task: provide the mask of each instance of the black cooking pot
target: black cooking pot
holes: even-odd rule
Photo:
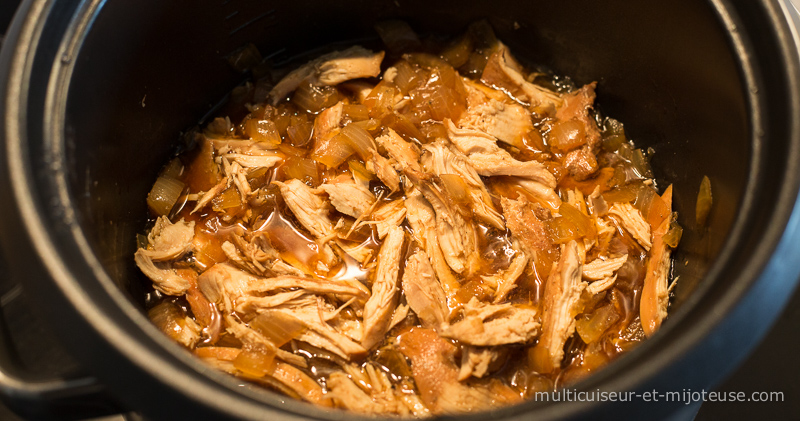
[[[596,80],[601,111],[626,123],[627,133],[641,145],[656,150],[652,162],[657,178],[675,186],[674,201],[685,231],[673,271],[679,278],[668,320],[654,338],[576,386],[585,391],[696,391],[713,386],[756,344],[788,299],[800,272],[800,212],[796,211],[800,178],[800,78],[794,33],[778,0],[578,1],[416,1],[194,1],[34,0],[24,2],[9,32],[1,54],[0,85],[4,144],[0,171],[2,251],[13,275],[61,335],[62,342],[121,402],[154,418],[357,419],[353,414],[326,411],[249,386],[204,365],[153,327],[142,311],[146,281],[134,265],[135,234],[143,231],[147,214],[144,200],[159,170],[174,151],[181,132],[197,124],[244,76],[229,68],[225,56],[250,41],[277,60],[334,42],[373,37],[372,23],[385,18],[403,18],[421,33],[459,34],[470,22],[486,17],[515,54],[584,83]],[[669,415],[683,402],[530,402],[462,419],[653,418]],[[50,391],[49,383],[27,383],[15,377],[2,357],[0,381],[7,393],[27,396],[43,388],[57,399],[83,393],[96,397],[97,388],[90,381],[71,380]],[[702,176],[709,176],[715,198],[708,228],[699,229],[694,222],[695,199]]]

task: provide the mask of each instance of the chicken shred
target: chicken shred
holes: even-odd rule
[[[374,53],[356,45],[343,51],[336,51],[322,56],[291,72],[275,85],[268,95],[273,106],[285,98],[303,82],[308,81],[313,85],[327,86],[336,85],[349,80],[377,76],[380,72],[380,65],[384,56],[384,52]]]
[[[468,193],[472,204],[472,210],[478,218],[498,229],[505,229],[503,218],[495,208],[491,197],[483,181],[470,163],[468,158],[457,150],[451,150],[442,140],[424,146],[424,153],[421,160],[426,172],[440,176],[446,174],[458,175],[465,182],[469,189]]]
[[[442,326],[439,331],[441,336],[458,340],[462,343],[479,346],[493,346],[527,342],[538,335],[540,325],[536,317],[537,313],[535,309],[520,307],[509,304],[484,304],[473,297],[465,306],[464,318],[456,323]]]
[[[652,246],[651,237],[650,226],[645,220],[640,211],[628,203],[616,203],[611,206],[608,212],[610,216],[618,218],[620,225],[633,236],[636,240],[644,249],[649,251]]]
[[[414,254],[407,260],[402,281],[402,289],[410,307],[421,320],[423,327],[436,329],[447,321],[449,310],[447,306],[447,298],[443,289],[436,278],[435,273],[425,252],[421,250]]]
[[[450,201],[445,190],[442,186],[441,181],[434,176],[422,173],[408,171],[406,174],[413,183],[417,186],[433,208],[436,215],[436,235],[443,255],[450,268],[457,273],[467,275],[474,271],[477,234],[474,224],[466,219],[461,209]]]
[[[405,235],[402,228],[396,227],[390,229],[378,255],[378,262],[372,287],[372,294],[364,306],[364,337],[362,341],[364,348],[369,349],[381,341],[384,337],[389,328],[393,312],[396,308],[398,296],[398,275]]]
[[[489,100],[469,108],[459,122],[462,128],[475,130],[486,133],[509,145],[516,146],[521,146],[524,138],[534,128],[528,111],[518,104],[512,103],[507,103],[493,99]]]
[[[447,120],[445,123],[450,141],[463,153],[469,157],[470,162],[480,175],[487,176],[493,176],[504,175],[517,176],[535,181],[551,189],[556,186],[556,178],[539,161],[520,161],[513,158],[509,153],[497,146],[495,138],[485,133],[475,130],[456,127],[451,121]]]
[[[487,84],[509,93],[512,97],[527,103],[532,107],[542,106],[554,109],[562,105],[563,101],[560,95],[525,80],[521,73],[521,66],[511,55],[507,47],[502,45],[489,59],[482,76],[481,80]]]
[[[566,244],[560,259],[548,278],[545,287],[545,294],[542,321],[542,332],[537,348],[546,355],[541,363],[543,371],[548,372],[560,366],[564,355],[564,345],[566,341],[573,333],[575,329],[575,317],[578,311],[576,307],[581,295],[587,284],[581,280],[581,276],[583,263],[580,256],[577,242],[573,240]]]
[[[488,373],[490,364],[499,358],[498,353],[490,348],[483,348],[470,346],[466,346],[462,351],[462,355],[461,364],[459,372],[458,380],[462,381],[471,377],[482,378]]]
[[[615,272],[627,261],[628,256],[627,254],[614,258],[598,258],[584,265],[583,270],[583,277],[587,279],[595,281],[610,277]]]
[[[669,297],[668,279],[671,262],[670,258],[671,248],[665,243],[664,237],[670,229],[672,218],[667,216],[654,232],[653,251],[648,260],[642,293],[640,309],[640,315],[643,331],[648,337],[653,335],[660,327],[661,323],[666,316]],[[662,199],[666,205],[668,212],[672,209],[672,186],[669,186],[663,194]]]
[[[331,183],[320,184],[320,188],[327,193],[334,208],[341,213],[357,218],[361,217],[364,214],[371,208],[376,199],[373,193],[367,188],[351,179],[340,180],[338,179]]]

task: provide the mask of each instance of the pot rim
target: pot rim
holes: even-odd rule
[[[0,87],[5,103],[1,117],[5,125],[5,161],[2,167],[22,230],[62,297],[102,340],[103,346],[160,384],[175,389],[219,413],[244,418],[263,418],[266,410],[290,410],[280,419],[369,419],[347,412],[322,410],[300,402],[288,401],[249,387],[242,388],[233,378],[210,369],[159,332],[114,284],[94,254],[75,219],[63,168],[56,165],[43,182],[26,158],[29,140],[43,141],[52,151],[50,158],[56,163],[63,159],[64,119],[71,72],[82,41],[104,0],[90,0],[70,9],[55,0],[27,0],[27,16],[17,15],[3,51]],[[789,297],[788,291],[796,284],[800,268],[785,265],[784,258],[791,255],[792,243],[800,240],[800,213],[797,202],[800,179],[798,164],[789,159],[768,230],[759,239],[763,246],[750,258],[732,285],[713,305],[700,308],[696,305],[735,253],[734,241],[742,237],[750,212],[746,210],[738,216],[722,251],[688,302],[675,313],[659,333],[632,352],[574,387],[580,391],[598,388],[615,391],[638,390],[651,383],[656,374],[684,363],[708,364],[710,356],[698,355],[720,345],[712,343],[731,330],[730,316],[749,311],[760,303],[770,302],[761,324],[771,324]],[[800,121],[790,117],[800,114],[800,71],[794,26],[786,20],[787,9],[777,0],[764,0],[758,3],[769,22],[784,65],[787,108],[781,112],[787,117],[785,134],[790,156],[800,156]],[[753,143],[765,136],[764,127],[779,117],[764,112],[766,99],[759,58],[745,33],[731,28],[747,28],[738,17],[733,2],[711,1],[729,36],[748,91]],[[589,402],[549,403],[528,401],[521,404],[463,418],[520,418],[534,411],[545,419],[576,417],[600,406]],[[63,42],[42,38],[53,10],[68,11],[73,18],[62,29]],[[100,306],[81,286],[88,276],[101,285],[111,304]],[[746,340],[737,357],[725,363],[725,370],[716,375],[716,382],[739,361],[766,332],[756,332]],[[34,70],[47,72],[48,89],[29,90]],[[41,183],[51,183],[59,197],[56,205],[41,195]],[[41,107],[43,134],[32,132],[35,107]],[[696,319],[691,329],[678,329],[691,316]],[[58,47],[54,52],[41,47],[43,40]],[[749,180],[745,194],[752,194],[754,179]],[[788,292],[775,301],[775,289]],[[225,399],[206,400],[223,392]],[[71,344],[73,349],[86,350],[79,344]],[[82,262],[67,258],[82,255]],[[780,278],[793,280],[780,286]],[[97,373],[108,381],[110,373]],[[66,257],[65,247],[72,249]]]

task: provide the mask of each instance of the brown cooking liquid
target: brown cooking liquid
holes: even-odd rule
[[[328,214],[332,223],[343,222],[335,231],[342,242],[373,252],[365,264],[337,249],[338,262],[326,268],[322,243],[308,231],[290,209],[275,183],[300,178],[312,189],[353,172],[353,162],[360,169],[371,165],[356,151],[339,165],[330,168],[315,160],[315,143],[309,130],[322,109],[341,101],[347,106],[340,126],[360,122],[374,138],[383,133],[387,124],[417,149],[449,135],[441,120],[463,112],[469,107],[463,96],[457,100],[446,95],[466,95],[463,83],[446,79],[458,76],[448,62],[431,55],[415,54],[400,59],[416,72],[416,91],[399,92],[411,101],[404,108],[380,112],[380,99],[359,99],[358,90],[347,84],[325,88],[326,98],[312,98],[321,107],[310,112],[297,96],[273,106],[264,104],[263,81],[239,88],[225,109],[227,115],[246,115],[241,121],[228,124],[223,116],[197,134],[198,146],[178,157],[184,169],[177,178],[186,188],[171,213],[171,221],[195,222],[192,252],[173,262],[173,267],[194,270],[198,275],[217,264],[230,263],[222,245],[234,235],[266,239],[282,261],[311,277],[333,280],[355,280],[368,289],[375,283],[376,260],[382,244],[375,223],[363,223],[332,208]],[[494,208],[502,212],[501,198],[526,201],[540,208],[552,248],[534,254],[502,303],[537,310],[536,323],[542,323],[547,285],[569,241],[580,241],[585,261],[628,254],[627,261],[614,271],[616,278],[611,287],[592,295],[585,288],[574,306],[578,329],[568,335],[560,365],[549,372],[541,370],[535,351],[539,338],[491,347],[493,357],[481,378],[472,377],[459,383],[493,393],[492,405],[502,405],[533,397],[534,393],[571,384],[635,347],[645,337],[640,319],[640,305],[650,254],[617,216],[603,216],[615,232],[603,244],[597,231],[585,236],[564,234],[580,230],[580,223],[559,215],[558,205],[521,185],[514,176],[481,176]],[[235,355],[237,348],[250,349],[217,312],[213,323],[202,327],[201,340],[189,347],[200,356],[217,358],[222,368],[243,378],[319,404],[347,407],[343,398],[310,397],[279,384],[277,369],[296,370],[317,382],[323,393],[329,393],[331,376],[342,370],[342,364],[353,364],[364,377],[351,371],[346,374],[369,396],[378,385],[364,385],[372,368],[385,372],[396,395],[421,396],[426,408],[397,410],[416,415],[449,411],[426,399],[426,378],[415,369],[414,338],[423,336],[420,319],[412,311],[364,356],[347,362],[327,350],[293,338],[279,348],[306,358],[307,366],[269,366],[261,377],[241,368],[242,360],[222,357],[223,350]],[[559,122],[553,109],[531,107],[529,101],[507,99],[507,103],[528,106],[534,128],[513,145],[497,142],[514,160],[542,162],[558,181],[555,191],[564,203],[571,192],[581,192],[584,199],[597,189],[608,207],[615,203],[631,203],[647,223],[651,221],[655,189],[645,153],[629,144],[620,123],[588,114],[593,124],[600,120],[601,141],[591,148],[598,164],[590,176],[573,176],[565,166],[567,151],[555,147],[553,129]],[[496,229],[474,213],[470,204],[448,198],[477,230],[473,271],[465,277],[454,272],[459,286],[449,301],[451,324],[463,319],[462,308],[474,297],[491,304],[494,288],[485,277],[506,271],[519,251],[512,229]],[[284,160],[272,168],[244,168],[252,192],[242,204],[236,184],[231,184],[203,210],[192,212],[200,193],[209,191],[225,177],[214,140],[247,140],[253,138],[246,122],[271,118],[280,136],[280,144],[268,148]],[[148,304],[160,328],[177,332],[185,325],[168,320],[187,316],[198,321],[190,296],[168,296],[156,291],[149,295]],[[370,174],[369,190],[378,200],[373,209],[407,197],[402,188],[392,193],[374,174]],[[529,79],[555,90],[561,98],[578,89],[567,80],[542,74]],[[450,337],[441,343],[442,349],[453,349],[445,368],[456,370],[468,345]],[[406,218],[400,225],[405,231],[403,260],[423,248]],[[494,53],[473,39],[466,51],[473,61],[486,63]],[[346,306],[347,298],[326,297],[351,321],[361,318],[361,307]],[[456,67],[479,83],[480,73],[471,61]],[[459,41],[447,45],[441,56],[458,59],[451,50],[459,47]],[[246,325],[255,315],[237,313],[232,317]],[[579,209],[587,220],[598,217],[596,210]],[[432,104],[425,104],[417,94],[426,88]],[[377,79],[366,79],[366,83],[378,91]],[[169,311],[153,312],[165,303],[170,304]],[[266,353],[264,359],[278,361],[274,354]],[[450,103],[436,105],[435,100],[441,97]],[[592,318],[603,312],[605,323]],[[585,237],[593,241],[587,248],[583,243]],[[211,304],[212,314],[219,304]],[[402,120],[413,127],[397,124]],[[455,90],[446,87],[455,82]],[[401,266],[398,277],[405,275]]]

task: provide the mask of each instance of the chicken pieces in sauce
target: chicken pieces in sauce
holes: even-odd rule
[[[277,71],[243,87],[225,110],[234,110],[194,134],[191,148],[167,164],[147,199],[155,225],[140,239],[134,262],[152,282],[149,315],[157,327],[212,366],[250,382],[317,405],[373,414],[423,417],[485,410],[522,401],[540,392],[577,381],[656,333],[667,314],[672,252],[682,233],[672,209],[672,186],[659,195],[644,153],[627,140],[621,124],[594,111],[596,82],[582,86],[523,66],[483,21],[473,24],[465,35],[452,43],[421,42],[405,23],[391,22],[377,25],[388,52],[353,47],[322,55],[276,79]],[[398,40],[415,40],[403,43],[410,51],[398,51]]]

